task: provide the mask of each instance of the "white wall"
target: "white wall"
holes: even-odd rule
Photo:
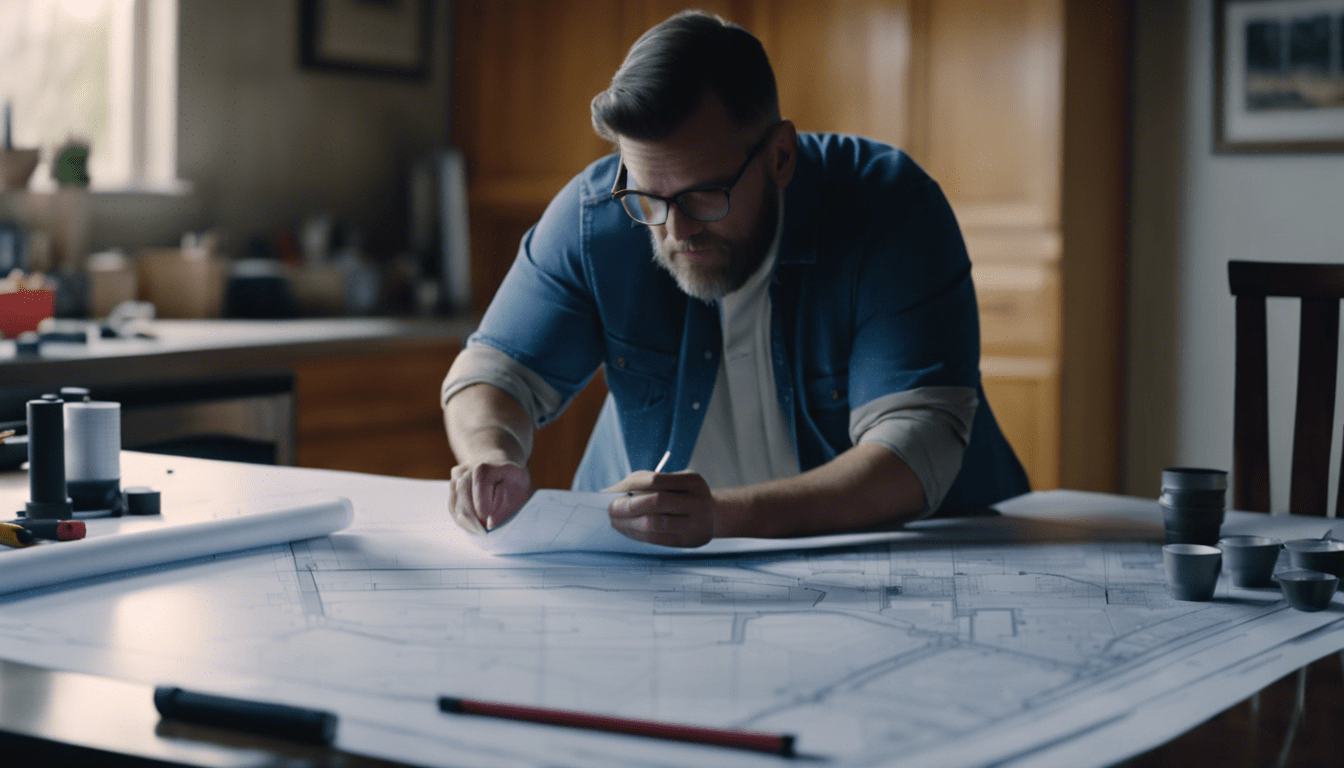
[[[1234,302],[1227,287],[1226,264],[1229,259],[1344,262],[1344,154],[1279,155],[1229,155],[1212,153],[1212,70],[1213,0],[1140,0],[1136,6],[1129,332],[1125,492],[1155,497],[1164,465],[1192,465],[1231,468],[1234,349]],[[1269,307],[1272,495],[1274,509],[1286,510],[1297,355],[1297,301],[1271,300]],[[1337,436],[1332,471],[1338,473],[1339,440]],[[1344,407],[1338,407],[1334,424],[1344,422]]]
[[[399,247],[404,234],[406,171],[412,159],[446,142],[448,134],[448,3],[436,3],[432,75],[420,81],[304,70],[298,66],[299,3],[288,0],[180,0],[178,175],[192,183],[193,193],[182,198],[157,195],[103,195],[92,200],[92,247],[175,244],[183,229],[220,228],[227,251],[239,252],[252,232],[266,233],[315,212],[328,211],[363,228],[369,246],[384,252]]]

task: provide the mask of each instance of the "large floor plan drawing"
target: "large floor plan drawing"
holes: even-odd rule
[[[500,559],[473,549],[431,508],[439,485],[351,476],[343,478],[356,509],[356,526],[343,534],[4,598],[0,619],[0,656],[123,677],[283,695],[286,700],[334,707],[342,716],[341,744],[348,749],[423,763],[486,765],[768,765],[777,759],[744,753],[441,715],[432,704],[442,694],[797,735],[799,752],[839,766],[1109,763],[1174,735],[1129,723],[1140,709],[1179,731],[1253,691],[1298,656],[1300,664],[1344,645],[1340,613],[1295,614],[1270,590],[1221,589],[1214,603],[1174,602],[1163,584],[1160,547],[1148,542],[970,544],[900,542],[847,549],[684,559],[573,553]],[[1203,716],[1189,706],[1190,691],[1206,690]],[[179,462],[176,483],[195,465]]]

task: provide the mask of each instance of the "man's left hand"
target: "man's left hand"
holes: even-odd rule
[[[675,473],[657,473],[639,470],[605,491],[627,494],[612,501],[609,510],[612,526],[626,537],[655,544],[679,547],[698,547],[712,540],[714,532],[715,500],[706,481],[699,474],[687,472]]]

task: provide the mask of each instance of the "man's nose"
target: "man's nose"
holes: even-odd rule
[[[703,223],[695,220],[685,214],[678,205],[673,204],[669,207],[668,218],[665,225],[670,238],[677,242],[683,242],[704,230]]]

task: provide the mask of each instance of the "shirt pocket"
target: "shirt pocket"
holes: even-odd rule
[[[850,407],[848,393],[848,373],[816,377],[808,380],[805,385],[805,401],[809,416],[827,438],[833,442],[838,439],[848,443],[848,434]]]
[[[605,373],[608,385],[619,409],[627,412],[638,411],[665,405],[674,392],[678,361],[677,355],[637,345],[606,335],[606,368]]]

